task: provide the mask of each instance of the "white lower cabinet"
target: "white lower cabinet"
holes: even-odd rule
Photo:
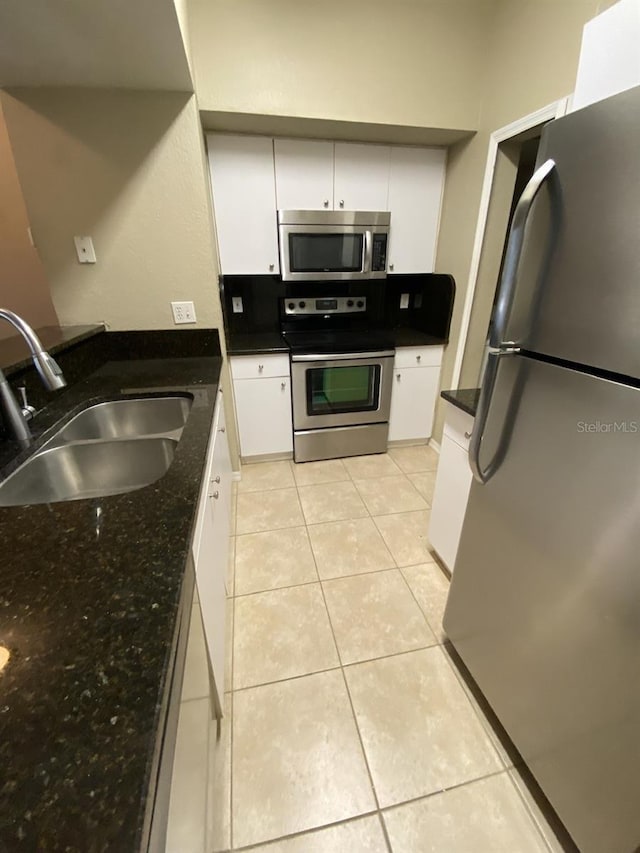
[[[408,347],[396,349],[389,429],[389,441],[425,441],[431,436],[435,410],[439,388],[439,381],[443,347]]]
[[[212,427],[206,466],[201,491],[192,550],[195,567],[196,582],[212,679],[212,699],[218,714],[221,714],[224,691],[226,577],[228,560],[231,512],[231,483],[232,473],[221,392],[219,392]]]
[[[292,414],[289,363],[288,356],[276,355],[240,356],[230,358],[241,455],[242,459],[275,454],[290,454],[293,450]]]
[[[442,441],[430,519],[429,536],[430,543],[448,569],[453,573],[472,480],[468,457],[469,440],[473,427],[473,417],[449,404]]]
[[[222,393],[218,391],[198,507],[192,547],[196,584],[191,611],[175,745],[164,853],[205,853],[214,848],[210,828],[219,824],[221,816],[212,809],[221,810],[219,804],[213,802],[211,787],[215,764],[222,761],[220,743],[228,738],[228,720],[217,721],[211,717],[222,715],[225,679],[225,636],[226,576],[229,553],[232,472],[228,448]],[[222,768],[218,767],[214,773],[219,774]]]

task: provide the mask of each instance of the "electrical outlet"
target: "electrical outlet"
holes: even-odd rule
[[[242,297],[238,296],[232,298],[232,309],[233,313],[243,313],[243,304]]]
[[[407,309],[409,306],[409,294],[407,293],[403,293],[402,295],[401,293],[400,304],[400,309]]]
[[[186,301],[184,302],[171,302],[171,306],[174,320],[174,324],[187,324],[196,322],[196,315],[193,301]]]

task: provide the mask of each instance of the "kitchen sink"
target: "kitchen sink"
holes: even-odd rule
[[[141,488],[158,480],[165,474],[172,462],[176,448],[193,402],[191,396],[136,398],[100,403],[85,409],[62,426],[45,445],[0,484],[0,506],[15,506],[92,498],[121,494]]]
[[[177,441],[169,438],[147,438],[70,444],[54,447],[45,447],[0,484],[0,507],[55,502],[123,494],[153,483],[165,474],[173,459]]]
[[[127,438],[163,434],[178,439],[187,419],[193,402],[189,396],[171,396],[169,397],[141,398],[104,402],[85,409],[69,421],[53,438],[46,446],[50,447],[77,441]]]

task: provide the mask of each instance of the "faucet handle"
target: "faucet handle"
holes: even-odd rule
[[[26,420],[29,420],[33,418],[36,412],[36,409],[28,403],[27,394],[25,384],[18,387],[22,401],[22,413]]]

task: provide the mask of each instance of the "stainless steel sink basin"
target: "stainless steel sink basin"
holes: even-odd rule
[[[77,441],[123,438],[133,438],[152,435],[169,434],[173,438],[178,438],[187,420],[193,400],[188,396],[172,396],[170,397],[142,398],[112,401],[95,405],[81,412],[69,421],[53,438],[46,446],[50,447]]]
[[[136,398],[106,402],[87,408],[69,421],[38,451],[0,485],[0,507],[65,501],[121,494],[141,488],[158,480],[165,474],[172,462],[177,444],[189,414],[193,401],[191,396]]]
[[[0,506],[10,506],[45,503],[120,494],[135,490],[156,481],[166,473],[173,459],[177,441],[169,438],[136,439],[69,444],[53,447],[46,446],[0,484]]]

